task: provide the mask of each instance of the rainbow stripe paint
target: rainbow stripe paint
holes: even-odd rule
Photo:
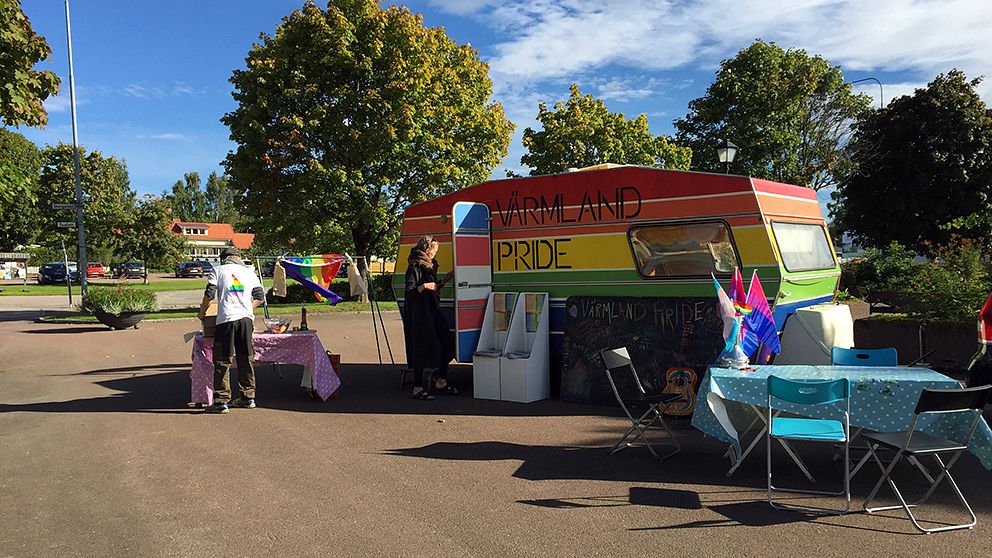
[[[245,291],[244,286],[237,278],[238,277],[233,277],[233,282],[228,290],[229,293],[238,295],[242,295]]]
[[[438,262],[442,270],[485,265],[488,254],[491,279],[478,283],[490,283],[496,292],[548,292],[552,352],[562,352],[566,299],[575,296],[710,298],[714,292],[707,268],[691,273],[653,273],[645,258],[637,262],[632,233],[641,227],[715,225],[709,229],[688,230],[685,235],[698,240],[697,255],[705,256],[712,242],[701,235],[712,229],[721,235],[720,243],[733,245],[732,264],[741,268],[727,290],[732,300],[752,308],[751,317],[760,312],[765,319],[765,310],[746,298],[741,272],[758,275],[767,292],[773,322],[780,328],[795,309],[831,299],[840,269],[836,264],[823,269],[789,271],[784,262],[771,224],[777,221],[820,227],[827,239],[822,211],[811,189],[753,178],[685,172],[630,166],[487,182],[409,207],[405,212],[392,286],[402,307],[408,253],[422,235],[431,234],[439,241]],[[462,202],[484,204],[490,209],[488,249],[459,250],[452,229],[454,206]],[[441,292],[441,305],[451,326],[457,323],[459,333],[472,329],[462,290],[456,295],[453,281]],[[474,318],[480,328],[484,310],[478,309]],[[458,276],[458,283],[477,283]]]
[[[343,256],[336,254],[324,254],[324,255],[282,259],[281,263],[286,272],[287,277],[295,280],[313,290],[317,301],[331,305],[337,304],[343,299],[330,289],[331,282],[335,279],[343,261]]]

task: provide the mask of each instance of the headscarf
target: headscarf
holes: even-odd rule
[[[427,251],[436,241],[432,235],[426,235],[419,240],[417,244],[412,250],[408,258],[408,262],[411,266],[415,265],[427,269],[432,269],[434,265],[433,260],[427,255]]]

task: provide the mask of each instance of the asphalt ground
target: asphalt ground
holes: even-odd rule
[[[208,415],[188,406],[190,351],[181,334],[197,327],[194,320],[143,323],[139,330],[113,331],[100,326],[37,324],[16,313],[0,313],[0,557],[99,556],[644,556],[934,556],[939,555],[988,556],[992,521],[991,476],[970,453],[962,458],[954,473],[980,518],[976,529],[926,536],[916,534],[900,512],[822,517],[772,510],[764,499],[764,451],[755,452],[729,480],[724,446],[692,429],[687,420],[672,420],[683,452],[660,464],[637,446],[610,457],[608,448],[630,424],[617,409],[549,401],[525,404],[472,399],[470,367],[455,367],[450,379],[464,394],[417,402],[399,384],[399,367],[379,365],[370,314],[325,314],[310,318],[326,347],[343,355],[341,397],[324,402],[310,399],[299,387],[299,366],[259,367],[257,410],[233,409],[229,415]],[[825,449],[799,447],[823,489],[837,485],[842,470]],[[963,520],[945,486],[921,514],[939,522]],[[395,312],[383,315],[394,354],[402,361],[401,324]],[[853,481],[855,511],[879,474],[868,468]],[[785,454],[775,453],[783,483],[804,484]],[[922,477],[908,466],[896,478],[919,488]]]

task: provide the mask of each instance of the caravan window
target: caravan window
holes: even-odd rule
[[[784,265],[787,271],[793,272],[834,268],[835,264],[833,253],[824,227],[818,224],[772,222],[772,230]]]
[[[630,229],[629,238],[635,261],[642,276],[649,277],[670,277],[707,275],[711,273],[731,273],[738,262],[737,256],[731,240],[729,229],[724,222],[709,222],[705,223],[685,223],[640,227]]]

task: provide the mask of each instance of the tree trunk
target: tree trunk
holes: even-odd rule
[[[371,277],[368,271],[367,263],[370,259],[371,247],[372,243],[371,234],[368,227],[362,227],[362,229],[353,229],[352,234],[355,251],[354,259],[359,273],[367,282],[367,287],[370,292],[372,290]],[[362,295],[357,299],[361,302],[368,302],[369,299],[368,295]]]

